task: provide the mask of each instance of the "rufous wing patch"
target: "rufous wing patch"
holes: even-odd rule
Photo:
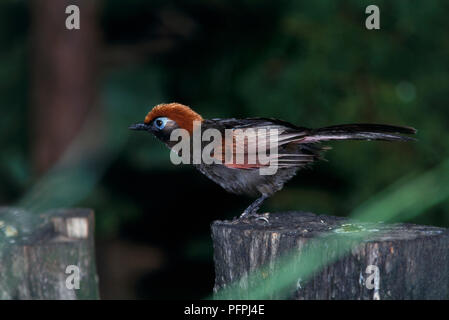
[[[304,138],[302,134],[280,133],[273,133],[266,130],[258,130],[262,128],[253,128],[254,130],[245,132],[234,130],[230,140],[223,139],[220,147],[215,149],[213,156],[220,163],[229,168],[240,169],[249,169],[260,168],[272,165],[276,165],[279,167],[285,167],[302,166],[313,161],[314,155],[298,153],[297,148],[293,146]],[[269,148],[275,142],[275,146],[282,146],[282,152],[276,147],[274,151]],[[226,152],[230,153],[227,160]],[[263,163],[261,163],[261,156],[263,156]],[[239,149],[236,145],[242,144]],[[237,137],[242,134],[239,138]]]

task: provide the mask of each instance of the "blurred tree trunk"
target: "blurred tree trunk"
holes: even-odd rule
[[[31,80],[30,122],[31,128],[31,143],[34,169],[38,173],[44,172],[56,162],[80,129],[87,115],[96,105],[99,34],[97,19],[98,1],[88,0],[34,0],[30,2],[32,23],[31,28],[31,43],[32,47],[30,60],[32,73]],[[80,29],[66,30],[65,20],[69,16],[65,12],[68,5],[77,5],[80,9]]]

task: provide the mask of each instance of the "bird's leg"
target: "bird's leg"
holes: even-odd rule
[[[267,222],[268,224],[268,219],[262,215],[258,215],[257,212],[264,200],[268,198],[268,196],[266,195],[262,195],[262,196],[258,198],[246,208],[244,212],[240,215],[239,219],[243,219],[253,217],[257,219],[258,220],[263,220]]]

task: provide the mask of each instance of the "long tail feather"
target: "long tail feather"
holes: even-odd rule
[[[311,131],[310,135],[302,142],[313,142],[333,140],[373,140],[396,141],[404,141],[417,140],[411,137],[405,136],[402,134],[414,134],[418,131],[412,127],[402,126],[398,126],[378,124],[344,124],[316,129]]]

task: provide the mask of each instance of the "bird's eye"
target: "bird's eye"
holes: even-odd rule
[[[154,122],[155,127],[160,130],[162,130],[165,126],[168,120],[168,118],[164,117],[161,117],[157,118]]]

